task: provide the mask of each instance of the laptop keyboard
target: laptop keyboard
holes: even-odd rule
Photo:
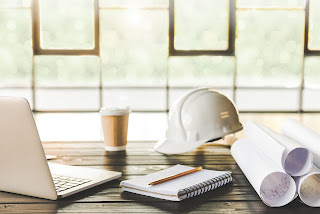
[[[58,193],[62,191],[64,191],[77,186],[90,182],[92,180],[86,179],[85,179],[73,177],[58,175],[52,175],[56,190]]]

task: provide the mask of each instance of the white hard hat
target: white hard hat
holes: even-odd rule
[[[242,125],[239,121],[238,112],[234,104],[224,95],[210,88],[198,88],[187,93],[177,100],[170,110],[169,115],[167,134],[166,139],[160,140],[154,147],[155,150],[161,153],[168,154],[174,154],[186,152],[192,150],[209,141],[217,140],[225,136],[236,132],[242,130]]]

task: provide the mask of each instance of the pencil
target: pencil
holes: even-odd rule
[[[174,175],[158,180],[154,181],[148,184],[150,185],[154,185],[170,180],[183,176],[188,174],[202,170],[202,169],[201,165],[200,167],[197,167],[193,169],[187,171]]]

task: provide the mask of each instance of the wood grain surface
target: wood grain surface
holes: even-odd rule
[[[210,144],[202,146],[197,150],[183,154],[169,156],[160,154],[151,149],[155,142],[129,142],[127,151],[123,152],[105,152],[103,146],[103,142],[43,142],[45,151],[47,155],[57,155],[56,159],[49,161],[64,164],[119,171],[123,173],[123,177],[58,201],[52,201],[25,196],[2,192],[0,192],[0,213],[282,213],[319,213],[320,209],[316,208],[311,208],[303,204],[297,199],[288,205],[280,208],[269,208],[262,202],[243,174],[230,154],[230,149],[226,146]],[[119,186],[120,181],[148,174],[174,165],[177,164],[184,164],[192,166],[201,166],[206,169],[219,170],[229,170],[233,172],[234,181],[227,185],[205,194],[179,202],[172,202],[125,192],[123,192]]]

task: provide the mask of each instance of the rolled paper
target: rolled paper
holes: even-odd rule
[[[320,169],[316,166],[314,165],[309,173],[303,176],[297,177],[295,179],[297,186],[298,193],[301,200],[303,202],[309,206],[314,207],[320,207]]]
[[[312,207],[320,207],[320,146],[320,135],[318,134],[310,128],[307,127],[300,122],[296,120],[292,119],[288,119],[283,122],[281,128],[282,134],[286,136],[307,148],[312,152],[313,156],[314,165],[309,173],[303,176],[295,178],[297,185],[298,193],[301,201],[308,205]]]
[[[307,127],[298,121],[293,119],[288,119],[283,122],[281,129],[282,134],[295,141],[305,147],[309,149],[310,153],[311,151],[313,155],[313,161],[315,165],[320,168],[320,135],[311,129]]]
[[[280,167],[287,173],[293,176],[301,176],[309,172],[313,164],[313,157],[311,152],[307,148],[303,147],[296,142],[288,138],[261,124],[252,122],[246,122],[244,126],[244,131],[252,143],[258,147],[262,151],[274,162]]]
[[[231,154],[259,196],[266,205],[272,207],[278,207],[283,206],[287,204],[293,200],[296,196],[296,186],[295,182],[291,176],[284,172],[282,168],[278,166],[252,143],[246,139],[239,139],[232,145],[231,150]]]

